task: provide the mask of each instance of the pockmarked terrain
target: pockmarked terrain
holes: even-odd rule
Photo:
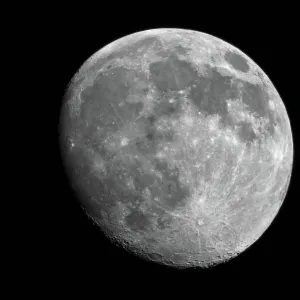
[[[286,109],[278,93],[268,77],[249,57],[233,46],[220,39],[204,33],[179,29],[155,29],[136,33],[117,40],[100,50],[85,62],[71,81],[65,96],[61,116],[61,141],[63,157],[71,182],[87,212],[109,237],[143,258],[165,264],[183,268],[193,266],[207,267],[227,260],[239,254],[257,240],[268,227],[276,215],[285,197],[290,179],[293,159],[293,145],[291,129]]]

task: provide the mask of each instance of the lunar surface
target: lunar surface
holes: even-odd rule
[[[270,79],[255,62],[240,50],[219,38],[204,33],[181,29],[156,29],[135,33],[117,40],[101,49],[86,61],[72,79],[66,91],[61,114],[61,143],[62,155],[70,182],[87,213],[109,238],[142,258],[178,268],[197,267],[209,267],[233,258],[255,242],[269,226],[281,207],[289,185],[293,161],[293,143],[290,123],[285,106]]]

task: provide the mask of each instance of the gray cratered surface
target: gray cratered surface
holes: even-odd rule
[[[183,29],[156,29],[136,33],[120,39],[103,48],[84,63],[72,80],[68,89],[62,112],[62,148],[71,180],[90,216],[115,241],[144,258],[176,267],[211,266],[236,256],[256,241],[268,227],[276,215],[284,199],[290,179],[293,159],[293,144],[290,124],[285,107],[278,93],[268,77],[249,57],[236,48],[222,40],[207,34]]]

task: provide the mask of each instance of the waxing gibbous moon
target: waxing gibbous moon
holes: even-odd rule
[[[283,203],[290,181],[293,159],[293,143],[290,123],[286,109],[280,96],[270,79],[256,63],[239,49],[220,39],[209,34],[183,29],[155,29],[134,33],[119,39],[104,47],[84,62],[72,79],[64,97],[61,116],[61,150],[70,181],[87,213],[107,236],[141,258],[178,268],[197,267],[210,267],[235,257],[254,243],[270,225]]]

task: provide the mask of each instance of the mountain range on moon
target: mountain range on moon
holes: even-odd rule
[[[240,254],[257,240],[269,226],[278,212],[287,192],[293,163],[293,143],[289,119],[283,101],[269,78],[254,61],[235,47],[220,39],[205,33],[179,29],[158,29],[134,33],[115,41],[101,49],[86,61],[72,79],[65,95],[61,115],[61,147],[67,173],[80,201],[93,221],[112,239],[141,258],[177,268],[201,267],[205,268],[224,262]]]

